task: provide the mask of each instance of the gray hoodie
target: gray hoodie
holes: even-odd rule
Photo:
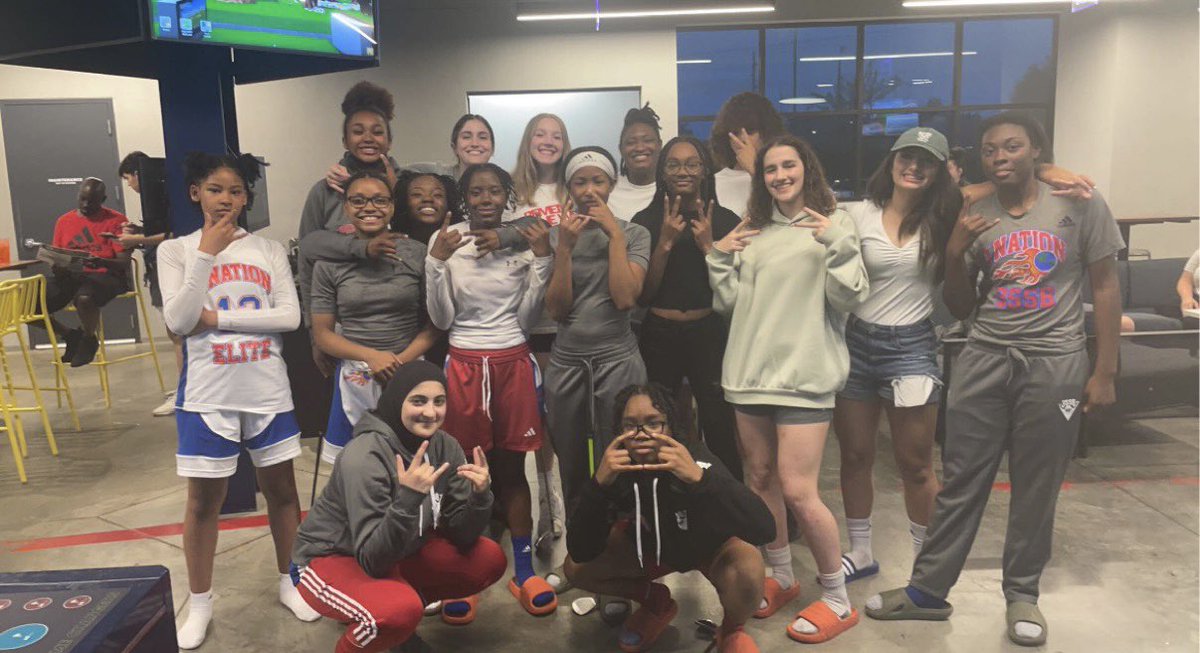
[[[468,547],[478,539],[488,525],[494,499],[490,491],[480,494],[474,493],[470,481],[455,474],[456,467],[467,462],[462,448],[453,437],[440,430],[430,438],[426,458],[435,468],[446,461],[450,466],[427,495],[399,484],[395,456],[399,453],[408,465],[414,453],[406,450],[390,427],[376,416],[368,413],[362,417],[354,430],[354,437],[338,457],[327,485],[299,528],[292,556],[293,563],[302,568],[315,558],[332,555],[353,556],[368,576],[383,578],[397,562],[415,553],[435,530],[461,548]]]

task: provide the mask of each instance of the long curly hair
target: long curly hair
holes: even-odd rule
[[[737,163],[735,154],[729,141],[729,134],[745,129],[749,132],[757,132],[764,143],[785,132],[783,120],[768,99],[756,93],[744,92],[730,97],[721,107],[714,121],[710,138],[713,153],[717,163],[723,168],[735,168]]]
[[[518,148],[516,165],[511,175],[516,190],[518,203],[532,205],[534,196],[539,185],[539,177],[536,163],[528,152],[537,123],[547,118],[555,120],[562,131],[562,153],[555,165],[555,176],[557,187],[557,199],[559,203],[566,202],[567,196],[563,175],[567,154],[572,150],[565,122],[558,116],[550,113],[540,113],[531,118],[524,131]]]
[[[767,152],[776,147],[791,147],[797,151],[803,168],[803,176],[802,193],[806,207],[827,215],[836,208],[836,199],[826,180],[825,172],[814,150],[806,141],[790,134],[783,134],[765,142],[756,156],[756,168],[752,181],[752,191],[749,206],[751,225],[757,228],[770,224],[775,205],[765,181],[764,169],[764,159]]]

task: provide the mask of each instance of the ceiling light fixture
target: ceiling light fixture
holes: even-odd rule
[[[903,59],[953,56],[956,53],[949,51],[937,52],[901,53],[892,54],[864,55],[863,60]],[[853,61],[857,58],[852,55],[839,55],[837,56],[824,56],[802,57],[798,58],[800,62],[822,62]],[[965,56],[977,55],[978,51],[965,51],[961,54]]]
[[[901,5],[906,8],[925,8],[971,6],[995,6],[1041,4],[1071,4],[1073,0],[905,0]]]
[[[685,60],[677,60],[677,65],[700,64],[708,64],[712,63],[712,59],[687,59]]]
[[[779,100],[779,104],[792,105],[811,105],[822,104],[826,102],[825,98],[815,97],[793,97]]]
[[[731,6],[719,6],[664,9],[626,10],[602,10],[582,12],[542,13],[518,13],[517,20],[521,22],[541,21],[590,20],[625,18],[648,18],[657,17],[718,15],[748,13],[767,13],[776,11],[773,3],[759,2],[738,4]]]

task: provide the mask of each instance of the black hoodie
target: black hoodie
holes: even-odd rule
[[[641,528],[628,532],[637,547],[643,567],[658,563],[680,572],[696,569],[705,562],[732,536],[756,546],[770,543],[775,537],[774,520],[763,501],[747,487],[732,477],[720,461],[701,442],[684,443],[703,472],[700,482],[689,485],[668,472],[627,472],[619,474],[609,487],[602,487],[593,479],[583,487],[578,504],[570,517],[567,530],[568,553],[576,563],[587,563],[604,552],[612,524],[631,515]]]

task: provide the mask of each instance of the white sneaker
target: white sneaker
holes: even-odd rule
[[[153,416],[169,416],[175,413],[175,391],[171,391],[166,394],[164,402],[152,411]]]

